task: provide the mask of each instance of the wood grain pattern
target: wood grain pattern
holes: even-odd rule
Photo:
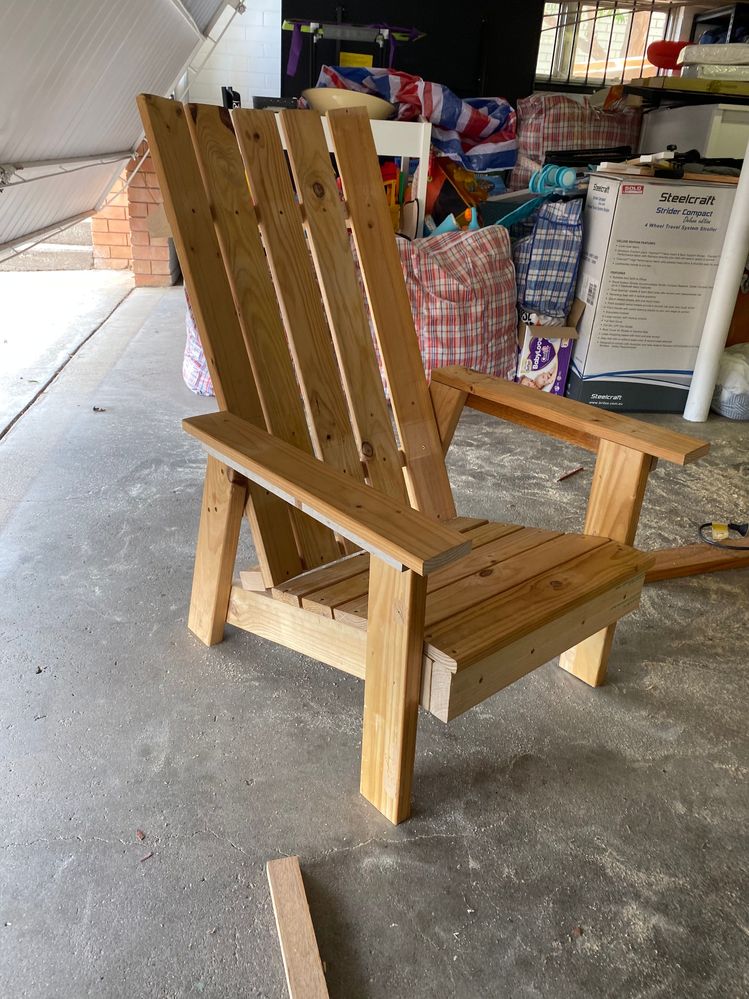
[[[426,588],[426,580],[411,571],[400,572],[374,558],[370,570],[370,617],[367,635],[367,650],[362,741],[361,793],[395,825],[410,815],[417,723],[422,671],[422,643]]]
[[[473,406],[473,397],[505,406],[515,412],[515,422],[522,422],[520,414],[590,437],[620,444],[664,460],[683,465],[696,460],[708,452],[710,446],[707,442],[645,423],[624,415],[601,409],[563,397],[543,392],[457,366],[432,371],[432,381],[451,386],[468,392],[467,406]]]
[[[406,487],[374,349],[367,315],[357,274],[343,208],[332,167],[320,116],[315,111],[282,111],[279,116],[284,133],[299,200],[302,205],[309,242],[333,340],[357,447],[371,485],[398,499],[407,500]]]
[[[267,862],[266,868],[290,999],[328,999],[328,992],[311,917],[307,901],[298,858],[288,857]]]
[[[468,396],[467,392],[444,385],[436,381],[432,381],[429,390],[443,452],[443,454],[447,454]]]
[[[330,467],[228,413],[214,413],[183,421],[184,429],[203,443],[209,451],[238,471],[295,506],[333,527],[345,537],[393,565],[404,566],[424,575],[465,555],[470,549],[470,541],[460,534],[378,491],[357,483]]]
[[[313,448],[277,301],[246,180],[244,167],[228,113],[225,109],[208,105],[190,105],[187,119],[206,189],[227,276],[261,404],[266,428],[275,436],[311,454]],[[341,551],[332,532],[298,511],[290,512],[300,552],[307,567],[322,565],[338,557]]]
[[[559,533],[510,525],[492,524],[467,533],[472,543],[471,553],[461,560],[430,575],[427,589],[426,626],[430,627],[501,592],[505,589],[540,571],[539,565],[548,566],[562,560],[563,555],[571,550],[576,554],[580,549],[580,538],[571,534],[562,541]],[[345,591],[340,591],[332,601],[333,613],[336,618],[354,626],[365,627],[368,614],[368,593],[359,577],[351,582],[359,583],[358,591],[345,600]],[[544,550],[546,561],[538,562],[543,556],[540,552],[532,561],[520,556],[534,548],[551,542],[559,538],[561,547],[555,546],[552,551]],[[331,598],[330,594],[315,594],[309,599],[316,600],[321,596]]]
[[[231,625],[294,650],[363,680],[365,673],[366,643],[366,631],[350,627],[338,621],[316,615],[273,599],[265,592],[248,591],[235,585],[231,591],[226,621]]]
[[[330,616],[334,608],[353,599],[363,597],[363,613],[366,618],[366,596],[369,589],[369,556],[364,551],[325,566],[306,572],[273,590],[273,596],[297,607],[302,604],[310,610]],[[451,579],[467,575],[487,564],[486,558],[478,560],[477,548],[521,528],[505,524],[489,524],[484,520],[472,517],[457,517],[453,520],[446,521],[445,526],[464,534],[470,541],[474,549],[464,558],[430,574],[427,583],[428,591],[447,584]]]
[[[259,219],[259,224],[288,341],[293,359],[316,455],[357,482],[365,481],[360,456],[355,444],[333,348],[316,279],[277,126],[275,115],[263,111],[237,110],[230,112]]]
[[[528,673],[553,659],[565,644],[597,631],[637,608],[639,604],[643,578],[640,574],[583,601],[543,628],[522,636],[477,662],[455,672],[443,665],[432,664],[427,710],[446,723]]]
[[[274,598],[295,606],[301,606],[302,599],[318,590],[322,590],[343,580],[368,572],[369,564],[369,554],[364,552],[358,552],[324,566],[304,573],[271,591]]]
[[[630,546],[634,541],[652,460],[649,454],[602,439],[599,449],[586,514],[584,529],[585,534],[609,538]],[[616,626],[611,625],[563,653],[559,660],[561,667],[590,685],[597,686],[604,682]],[[648,564],[653,562],[651,555]]]
[[[409,301],[383,187],[368,117],[362,108],[333,110],[328,117],[337,162],[342,181],[359,260],[378,343],[387,373],[393,409],[401,446],[406,458],[406,479],[412,503],[416,508],[439,520],[451,519],[456,513],[432,406],[429,396]]]
[[[579,537],[582,553],[560,565],[550,568],[494,597],[458,614],[425,633],[425,652],[436,662],[454,671],[470,666],[522,637],[549,626],[553,629],[555,620],[574,608],[621,583],[638,576],[642,577],[649,563],[649,558],[632,549],[598,538]],[[535,550],[529,553],[528,560],[540,558]]]
[[[173,236],[219,406],[259,426],[264,427],[262,408],[252,374],[213,224],[209,205],[182,105],[170,100],[149,95],[139,95],[138,105],[164,199],[164,206]],[[287,510],[277,498],[250,485],[250,518],[257,535],[256,540],[262,568],[268,585],[281,582],[297,574],[302,567]]]
[[[188,628],[205,644],[209,646],[221,641],[223,637],[241,522],[247,498],[247,485],[230,481],[227,467],[209,455],[206,468],[188,622]]]
[[[547,435],[592,452],[597,452],[599,444],[599,439],[591,435],[569,427],[562,422],[549,420],[517,410],[510,406],[502,405],[495,401],[487,399],[477,395],[468,395],[466,401],[466,408],[482,412],[504,421]],[[440,383],[432,381],[433,386]],[[527,391],[538,391],[533,388]]]
[[[710,572],[749,568],[749,548],[744,552],[722,549],[702,543],[671,549],[663,549],[652,552],[654,563],[645,575],[645,582],[648,583],[706,573]]]

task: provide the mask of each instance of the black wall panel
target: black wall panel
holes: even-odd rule
[[[284,0],[282,8],[284,18],[303,18],[336,22],[339,8],[343,21],[359,24],[383,23],[418,28],[428,35],[422,40],[397,46],[395,68],[448,86],[460,96],[501,96],[513,102],[532,91],[544,0],[509,0],[493,3],[482,0],[461,4],[444,0],[422,3],[386,0],[350,0],[344,5],[328,0]],[[291,39],[291,32],[283,32],[282,89],[283,96],[296,96],[310,84],[309,48],[306,40],[296,76],[290,79],[286,74],[286,65]],[[336,49],[334,41],[320,41],[312,75],[315,81],[322,62],[335,63]],[[373,47],[342,43],[345,50],[375,52]]]

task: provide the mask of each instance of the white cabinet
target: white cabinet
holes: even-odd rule
[[[657,109],[644,114],[640,145],[640,153],[651,153],[665,150],[668,145],[675,144],[681,153],[696,147],[704,157],[743,158],[749,141],[749,105],[709,104]]]

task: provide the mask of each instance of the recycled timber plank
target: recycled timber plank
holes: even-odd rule
[[[361,793],[395,825],[409,817],[415,752],[417,721],[422,674],[422,640],[427,581],[410,570],[399,572],[377,559],[373,559],[371,569],[371,601],[367,645],[362,742]]]
[[[336,530],[390,564],[405,567],[425,575],[467,554],[472,544],[461,534],[423,515],[402,503],[364,485],[344,478],[340,472],[229,413],[220,412],[183,420],[183,428],[203,443],[208,451],[266,489]]]
[[[186,117],[210,201],[212,216],[238,318],[267,428],[271,434],[311,454],[313,448],[273,285],[261,239],[242,160],[228,111],[217,106],[192,104]],[[295,509],[290,513],[301,555],[306,566],[322,565],[338,557],[340,550],[333,532]]]
[[[363,108],[333,110],[327,115],[376,336],[387,373],[394,415],[402,450],[406,457],[405,475],[413,506],[438,520],[451,519],[456,513],[433,408],[429,396],[409,301],[383,188],[369,120]]]
[[[261,427],[265,426],[261,404],[252,374],[213,223],[208,199],[196,157],[183,105],[171,100],[141,93],[137,101],[164,198],[164,206],[174,239],[219,406]],[[288,510],[278,499],[250,483],[247,511],[267,585],[279,583],[297,574],[303,567],[297,549]]]
[[[645,583],[649,583],[711,572],[730,570],[749,567],[749,545],[746,551],[727,550],[702,543],[671,549],[663,549],[651,553],[656,561],[646,574]]]
[[[349,412],[361,460],[367,469],[367,477],[373,486],[390,496],[407,499],[406,486],[385,398],[359,279],[357,275],[344,213],[320,117],[315,111],[281,111],[280,119],[296,184],[297,195],[303,211],[308,239],[335,349]]]
[[[303,882],[298,857],[287,857],[267,862],[266,868],[290,999],[328,999],[328,992]]]
[[[537,423],[545,422],[549,428],[546,432],[556,434],[552,427],[581,436],[579,442],[583,446],[596,450],[598,440],[604,440],[640,451],[651,456],[682,465],[696,460],[709,451],[709,442],[643,422],[625,415],[593,407],[568,398],[534,390],[493,376],[481,374],[464,367],[454,366],[433,370],[432,381],[469,393],[466,405],[474,408],[474,402],[492,403],[503,408],[506,418],[525,425],[527,416],[536,422],[526,424],[542,429]]]

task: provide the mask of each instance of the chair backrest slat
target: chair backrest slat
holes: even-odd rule
[[[439,520],[455,516],[455,507],[422,363],[407,291],[385,196],[369,120],[363,108],[333,110],[328,116],[338,168],[340,173],[369,304],[381,353],[387,374],[397,429],[406,460],[406,477],[412,505]]]
[[[138,105],[164,199],[165,209],[177,250],[219,406],[264,429],[265,422],[212,220],[210,208],[182,105],[170,100],[149,95],[140,95]],[[302,567],[287,506],[270,493],[251,485],[248,512],[253,522],[256,545],[266,584],[275,585],[298,574]]]
[[[355,444],[330,335],[302,223],[301,213],[295,197],[274,114],[261,110],[234,110],[231,115],[253,198],[259,217],[259,224],[304,402],[316,455],[360,482],[364,482],[364,470]]]
[[[217,235],[267,428],[270,433],[310,454],[313,448],[273,285],[266,261],[241,157],[228,111],[213,105],[189,105],[188,123],[204,180]],[[305,565],[310,568],[326,563],[340,556],[340,549],[332,531],[298,510],[292,510],[291,514],[298,543]]]
[[[365,306],[353,256],[344,212],[320,117],[315,111],[282,111],[280,118],[311,251],[334,345],[357,446],[367,470],[367,478],[372,485],[391,496],[407,500],[407,491],[392,425],[385,400]]]

